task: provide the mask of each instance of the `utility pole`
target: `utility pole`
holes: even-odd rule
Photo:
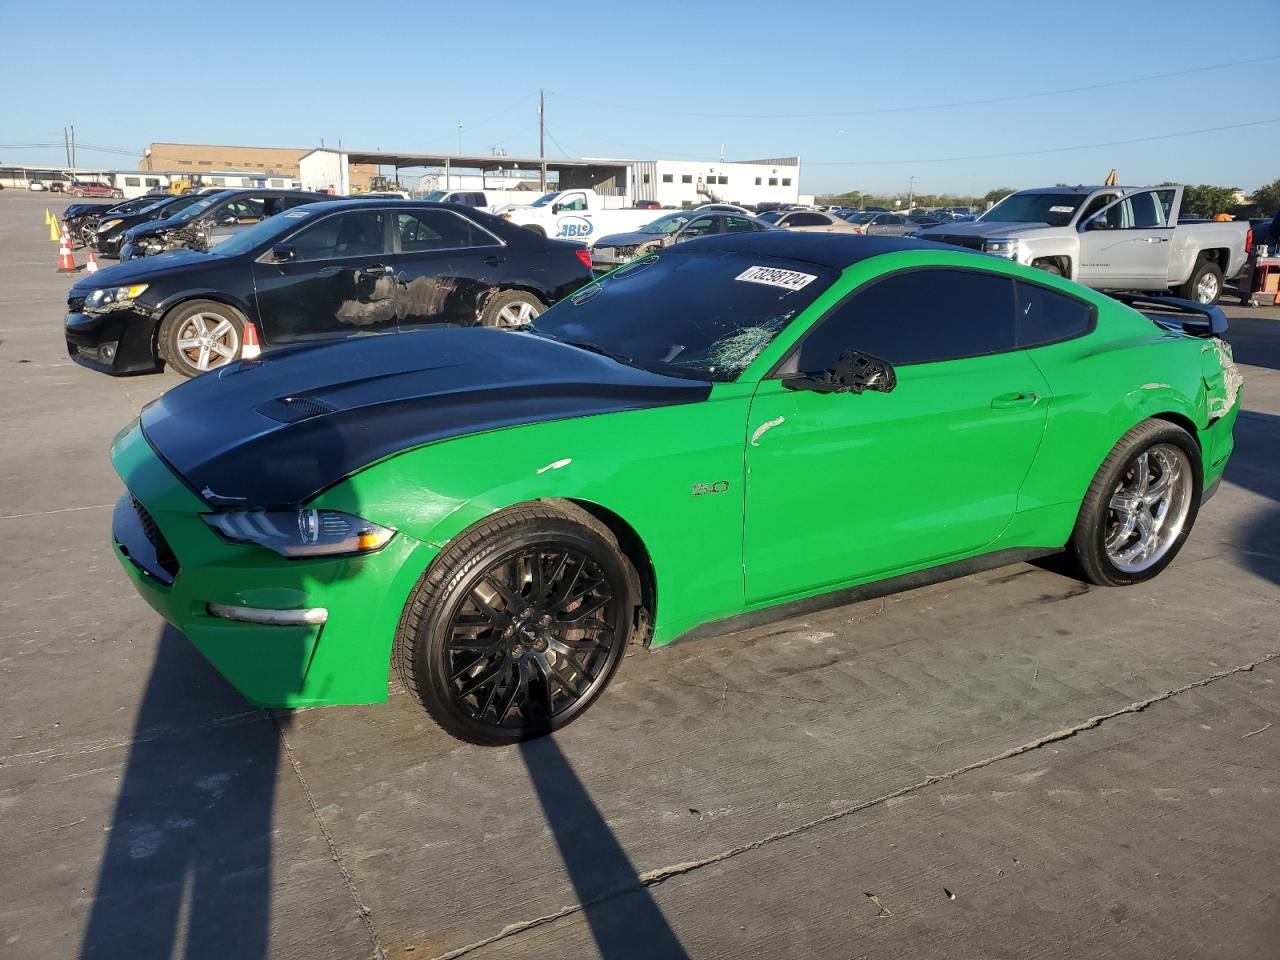
[[[71,155],[68,128],[64,126],[64,144],[66,156],[66,161],[69,169],[71,166]]]
[[[458,151],[459,157],[462,153],[462,138],[463,124],[461,120],[457,121],[458,145]]]
[[[545,103],[544,90],[540,88],[538,113],[539,117],[539,147],[540,169],[540,192],[545,193],[546,189],[546,171],[544,138],[545,134],[544,122],[545,114]]]
[[[916,178],[914,175],[909,178],[909,187],[907,207],[909,214],[913,204],[914,192],[914,182]]]
[[[75,136],[74,125],[70,126],[70,145],[71,165],[73,173],[76,167],[76,159]]]

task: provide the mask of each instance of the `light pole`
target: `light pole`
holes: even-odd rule
[[[907,206],[909,213],[913,205],[914,189],[914,182],[916,178],[914,175],[909,178],[909,188]]]
[[[462,151],[462,137],[463,125],[460,119],[457,124],[458,140],[458,154],[461,155]]]

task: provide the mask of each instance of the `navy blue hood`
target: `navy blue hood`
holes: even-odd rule
[[[710,395],[710,384],[647,372],[540,336],[479,328],[450,328],[288,348],[268,353],[260,361],[241,361],[178,386],[143,412],[142,430],[155,451],[206,501],[218,507],[284,507],[300,505],[361,468],[388,455],[427,443],[509,426],[699,401]]]
[[[138,259],[122,261],[78,280],[72,289],[71,296],[85,295],[94,289],[148,282],[165,273],[183,270],[195,263],[210,264],[210,254],[198,251],[183,249]]]

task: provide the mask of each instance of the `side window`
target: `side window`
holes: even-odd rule
[[[397,214],[397,226],[402,252],[409,253],[498,245],[492,236],[464,217],[445,210],[422,210]]]
[[[825,226],[831,223],[829,219],[819,214],[818,213],[795,213],[787,220],[787,225],[795,227],[800,226]]]
[[[572,195],[566,200],[561,203],[564,210],[577,211],[587,210],[587,203],[584,195],[579,193]]]
[[[1093,316],[1093,309],[1089,304],[1070,296],[1053,291],[1036,284],[1017,282],[1018,324],[1018,346],[1028,348],[1073,338],[1088,332]]]
[[[473,196],[475,206],[480,207],[487,206],[487,199],[485,193],[475,193]]]
[[[714,218],[710,217],[701,217],[693,220],[686,225],[681,231],[685,238],[705,236],[716,232],[716,223]]]
[[[1014,282],[1010,278],[974,271],[927,269],[896,273],[860,289],[820,320],[799,346],[798,369],[807,373],[832,368],[846,349],[865,352],[897,364],[923,363],[1009,351],[1016,348]]]
[[[264,204],[262,200],[257,198],[245,198],[229,202],[215,214],[215,222],[222,224],[247,223],[256,222],[264,218]]]
[[[1087,220],[1109,203],[1111,203],[1116,197],[1112,194],[1102,194],[1089,201],[1081,215],[1079,222],[1082,223]]]
[[[1163,190],[1161,191],[1148,191],[1136,194],[1130,198],[1133,218],[1132,227],[1147,229],[1169,227],[1168,213],[1172,206],[1173,190]]]
[[[739,216],[728,216],[724,218],[724,231],[728,233],[750,232],[758,227],[745,217]]]
[[[307,261],[380,254],[384,252],[384,213],[374,210],[361,210],[331,216],[304,229],[291,239],[298,261]]]

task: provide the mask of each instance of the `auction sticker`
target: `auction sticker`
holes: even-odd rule
[[[795,271],[761,266],[751,266],[737,276],[736,280],[763,284],[793,290],[800,290],[816,279],[817,276]]]
[[[1073,213],[1075,208],[1071,206],[1052,206],[1048,209],[1050,213]]]

